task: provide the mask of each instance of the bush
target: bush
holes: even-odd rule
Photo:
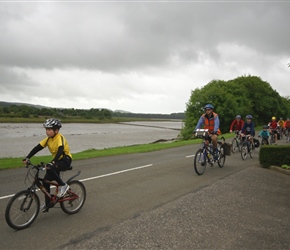
[[[266,168],[274,165],[275,166],[290,165],[290,146],[288,145],[284,146],[271,145],[267,146],[263,146],[260,148],[259,159],[261,165]]]

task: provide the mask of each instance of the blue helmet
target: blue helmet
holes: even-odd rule
[[[214,109],[214,107],[210,104],[206,104],[204,107],[204,109]]]
[[[246,118],[247,119],[251,119],[254,118],[250,115],[247,115]]]

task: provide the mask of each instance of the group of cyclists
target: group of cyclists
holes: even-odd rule
[[[62,126],[59,120],[54,118],[50,118],[45,121],[43,125],[45,129],[47,137],[41,141],[38,145],[33,148],[23,161],[25,165],[30,159],[34,155],[47,146],[52,154],[52,161],[45,166],[47,171],[44,179],[52,181],[53,180],[57,181],[60,187],[57,197],[63,197],[69,188],[69,185],[60,178],[60,172],[67,170],[71,166],[72,158],[68,144],[65,138],[59,132]],[[203,128],[208,130],[209,136],[207,140],[212,142],[213,148],[213,154],[216,161],[218,158],[218,135],[221,134],[220,128],[220,122],[218,114],[214,112],[214,106],[210,104],[206,104],[204,107],[205,113],[200,118],[195,128],[194,133],[203,126]],[[275,135],[275,139],[274,144],[277,144],[277,141],[279,133],[286,134],[289,139],[290,131],[290,117],[285,122],[281,117],[279,121],[276,121],[276,117],[273,116],[271,122],[267,125],[263,126],[263,130],[259,133],[259,137],[261,137],[269,143],[268,139],[272,133]],[[245,123],[242,119],[241,115],[237,115],[235,120],[233,120],[230,126],[230,132],[234,131],[242,137],[249,135],[251,143],[253,143],[255,132],[255,128],[252,115],[247,114]],[[41,210],[43,212],[48,212],[48,204],[49,200],[46,198],[45,204],[42,205]],[[45,188],[50,192],[50,184],[47,182]]]
[[[205,113],[200,118],[195,128],[194,132],[201,128],[202,126],[209,131],[210,136],[210,140],[212,141],[214,152],[214,156],[217,151],[217,136],[221,133],[219,128],[220,124],[219,118],[218,114],[214,112],[214,106],[210,104],[206,104],[204,107]],[[273,134],[275,139],[274,140],[274,144],[277,145],[277,140],[280,139],[280,135],[286,135],[290,135],[290,117],[285,122],[282,117],[277,121],[275,116],[273,116],[271,121],[266,125],[263,126],[263,130],[260,132],[258,136],[265,140],[268,145],[269,143],[269,137]],[[255,127],[252,115],[248,114],[246,117],[246,121],[243,121],[241,115],[237,115],[235,119],[232,122],[230,126],[230,132],[234,131],[239,134],[241,138],[248,135],[250,136],[250,140],[253,144],[255,133]]]
[[[273,116],[270,122],[262,127],[264,129],[259,133],[258,137],[261,137],[263,141],[267,144],[269,144],[269,139],[272,134],[274,135],[274,145],[277,145],[277,141],[283,136],[281,135],[289,135],[290,133],[290,118],[288,118],[285,122],[282,117],[281,117],[279,121],[277,121],[275,116]],[[255,136],[255,132],[254,125],[249,119],[253,120],[251,115],[247,115],[246,117],[247,121],[246,123],[242,120],[240,115],[237,115],[235,120],[231,123],[230,130],[231,133],[234,130],[239,134],[242,136],[245,134],[249,134],[253,137]]]

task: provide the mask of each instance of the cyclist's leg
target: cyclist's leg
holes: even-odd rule
[[[213,147],[214,152],[217,148],[217,134],[216,136],[215,134],[211,136]]]
[[[219,156],[218,154],[218,150],[217,145],[218,144],[217,139],[218,136],[217,135],[213,135],[211,136],[213,148],[213,155],[215,160],[217,160]]]

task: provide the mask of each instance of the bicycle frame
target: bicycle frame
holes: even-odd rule
[[[70,194],[69,196],[65,196],[60,198],[57,197],[58,190],[60,185],[57,182],[53,181],[46,180],[42,178],[39,177],[39,171],[44,169],[44,165],[42,162],[41,165],[36,166],[32,166],[32,169],[36,169],[36,174],[35,172],[34,180],[32,184],[28,189],[31,191],[32,190],[33,192],[37,191],[37,188],[47,197],[50,199],[50,207],[53,207],[56,203],[66,201],[73,200],[79,198],[72,190],[68,190],[68,191]],[[53,195],[49,193],[43,185],[44,182],[56,187],[56,190],[54,194]],[[67,182],[71,181],[73,179],[81,173],[79,170],[75,175],[69,178]]]
[[[278,130],[274,129],[271,129],[270,136],[270,145],[271,145],[275,143],[276,133],[277,135],[277,141],[278,139]]]
[[[255,146],[252,138],[252,142],[251,140],[251,136],[249,135],[243,135],[242,138],[242,142],[241,157],[243,160],[247,160],[246,159],[249,152],[251,158],[255,157],[254,156]]]

